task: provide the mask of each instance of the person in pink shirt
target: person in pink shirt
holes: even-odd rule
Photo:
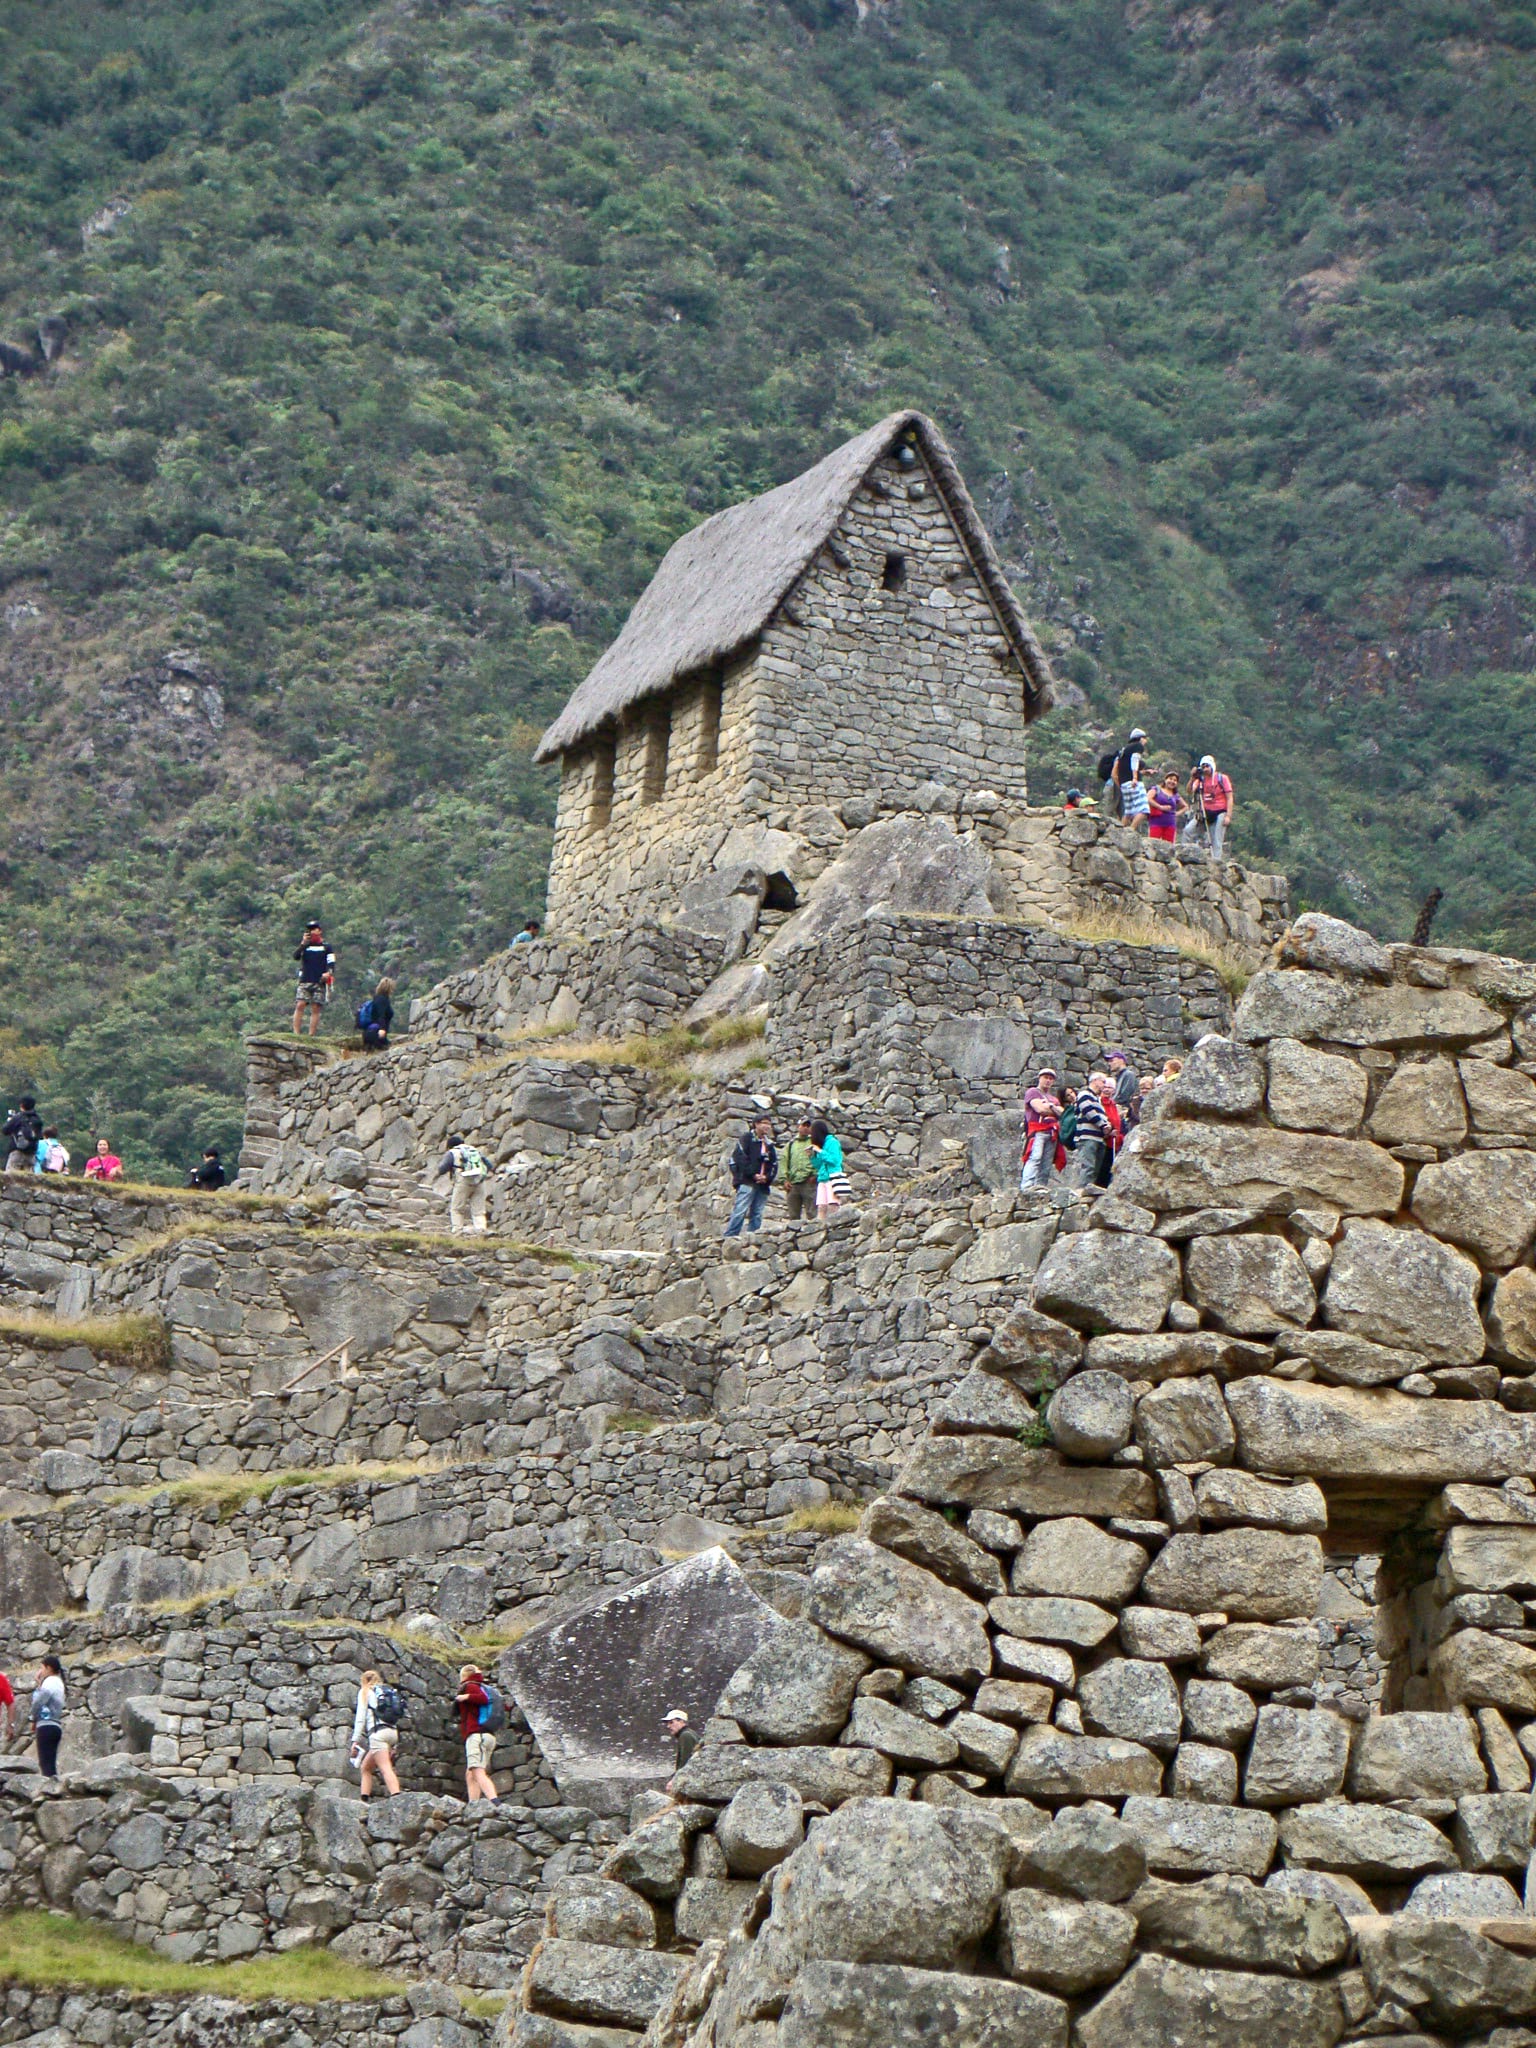
[[[85,1178],[109,1181],[121,1178],[124,1172],[122,1159],[111,1151],[108,1140],[104,1138],[98,1140],[95,1153],[86,1161]]]

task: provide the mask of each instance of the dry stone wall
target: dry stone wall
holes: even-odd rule
[[[51,2048],[73,2048],[74,2043],[91,2043],[93,2048],[274,2048],[315,2048],[322,2043],[341,2043],[347,2048],[378,2048],[378,2044],[400,2044],[400,2048],[468,2048],[491,2037],[493,2024],[472,2014],[445,1987],[423,1983],[405,1996],[353,2001],[330,2001],[309,2005],[273,1999],[248,2004],[208,1993],[190,1998],[146,1997],[123,1991],[41,1988],[12,1984],[0,1992],[0,2045],[49,2043]]]

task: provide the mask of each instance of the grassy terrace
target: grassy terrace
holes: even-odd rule
[[[321,1948],[298,1949],[285,1954],[217,1965],[180,1964],[65,1915],[42,1911],[22,1911],[0,1917],[0,1982],[156,1994],[215,1994],[253,2004],[270,1999],[311,2005],[326,2000],[380,1999],[404,1991],[403,1982],[348,1962]]]

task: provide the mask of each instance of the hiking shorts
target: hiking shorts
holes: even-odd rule
[[[394,1727],[380,1726],[375,1728],[367,1735],[365,1753],[371,1755],[382,1752],[391,1753],[398,1747],[399,1731]]]
[[[475,1733],[465,1739],[466,1768],[488,1770],[496,1742],[496,1735],[489,1733]]]
[[[318,1006],[325,1004],[329,998],[329,989],[323,982],[307,983],[301,981],[297,984],[296,1001],[302,1004],[310,1004]]]

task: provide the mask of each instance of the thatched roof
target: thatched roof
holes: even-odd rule
[[[900,411],[845,443],[797,479],[707,519],[673,544],[615,640],[586,677],[540,743],[535,759],[547,761],[585,741],[645,699],[668,689],[682,677],[725,660],[761,633],[838,525],[862,481],[901,435],[912,432],[1020,665],[1026,721],[1051,708],[1053,680],[1046,657],[1016,600],[944,438],[931,420],[917,411]]]

